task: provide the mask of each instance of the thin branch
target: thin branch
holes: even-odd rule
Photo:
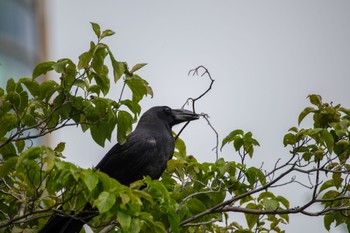
[[[182,107],[183,109],[187,103],[188,104],[191,100],[192,104],[192,110],[195,114],[196,112],[195,103],[209,92],[212,88],[213,84],[215,80],[212,78],[210,73],[207,68],[202,65],[201,65],[193,69],[192,69],[188,72],[188,76],[192,74],[192,76],[199,75],[199,72],[202,68],[204,71],[200,76],[202,77],[206,75],[207,75],[211,82],[210,83],[208,88],[201,94],[198,97],[194,98],[192,97],[188,98]],[[218,134],[210,122],[206,114],[199,114],[205,118],[211,128],[214,132],[216,136],[216,146],[214,147],[216,155],[216,160],[218,160]],[[177,135],[176,134],[175,140],[177,140],[177,139],[185,128],[186,128],[189,123],[188,121],[181,129]]]
[[[212,78],[210,73],[207,68],[202,65],[201,65],[196,68],[189,71],[188,74],[189,75],[191,75],[192,72],[192,76],[197,75],[197,76],[199,75],[199,71],[200,69],[204,69],[204,71],[201,75],[202,78],[205,75],[207,75],[209,78],[211,82],[209,86],[206,91],[205,91],[200,95],[196,98],[189,98],[183,106],[183,108],[190,99],[192,102],[192,108],[194,113],[195,111],[195,102],[200,99],[209,92],[212,88],[212,86],[215,80],[213,79]]]
[[[212,149],[215,150],[216,160],[217,161],[218,161],[219,153],[218,155],[219,151],[218,153],[219,147],[219,136],[217,131],[216,130],[212,125],[208,118],[210,117],[206,114],[201,114],[203,117],[207,122],[209,126],[213,131],[215,133],[216,143],[214,148]]]
[[[294,170],[295,165],[294,165],[286,171],[281,174],[274,180],[261,187],[258,188],[236,196],[232,198],[206,210],[187,219],[183,220],[180,224],[180,226],[186,224],[211,213],[218,212],[219,208],[221,210],[235,202],[243,198],[267,189],[268,188],[273,185],[288,174]]]
[[[8,220],[5,222],[0,222],[0,228],[6,227],[16,223],[23,223],[32,221],[33,219],[44,218],[42,217],[47,217],[51,216],[51,209],[43,209],[45,210],[40,210],[29,212],[21,216],[16,217]],[[45,212],[50,212],[50,214],[46,216],[42,216],[42,215],[36,217],[28,218],[32,215],[37,214],[47,213]]]
[[[181,201],[180,205],[184,203],[189,199],[198,195],[207,194],[218,192],[220,192],[223,190],[209,190],[207,191],[202,191],[193,193],[187,196]]]
[[[191,121],[187,121],[183,127],[181,129],[176,135],[175,138],[175,142],[177,140],[179,136],[187,126],[190,122]]]
[[[109,232],[118,225],[118,221],[116,220],[113,221],[108,225],[99,232],[101,233],[107,233]]]
[[[183,227],[194,226],[200,226],[210,224],[215,222],[222,221],[219,219],[213,219],[205,222],[189,223],[183,225]]]

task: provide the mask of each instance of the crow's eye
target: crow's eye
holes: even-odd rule
[[[166,114],[170,114],[171,113],[171,109],[169,108],[164,108],[163,110]]]

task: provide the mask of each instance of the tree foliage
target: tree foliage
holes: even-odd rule
[[[152,180],[147,177],[126,187],[103,173],[92,169],[83,169],[63,160],[65,142],[60,143],[54,148],[47,147],[34,139],[68,126],[79,126],[83,132],[89,131],[96,144],[104,146],[105,141],[111,139],[115,126],[119,144],[123,142],[141,113],[140,100],[153,92],[147,81],[135,73],[146,64],[137,64],[130,69],[126,62],[117,61],[107,44],[102,43],[104,38],[115,34],[110,30],[101,30],[98,24],[92,23],[92,28],[97,37],[97,42],[91,42],[88,50],[80,55],[77,64],[69,59],[45,62],[36,66],[31,77],[24,77],[16,81],[9,79],[5,88],[0,90],[0,232],[37,232],[52,214],[72,215],[82,210],[87,201],[96,207],[101,214],[88,223],[95,232],[235,232],[239,233],[260,232],[283,232],[283,225],[288,224],[290,213],[324,217],[324,226],[328,231],[334,221],[337,226],[344,223],[350,231],[349,169],[350,143],[349,136],[350,110],[338,105],[323,102],[320,95],[309,95],[311,106],[304,109],[298,119],[299,125],[308,115],[312,116],[313,125],[308,128],[292,127],[284,137],[283,142],[288,151],[285,157],[276,161],[273,169],[269,170],[248,165],[247,161],[255,156],[254,148],[260,145],[251,132],[245,132],[239,129],[233,131],[222,140],[221,148],[232,145],[232,161],[218,157],[215,163],[199,163],[194,156],[187,155],[185,142],[177,138],[174,158],[170,160],[161,180]],[[300,183],[300,188],[309,190],[309,199],[300,206],[291,206],[288,196],[277,195],[279,187]],[[110,90],[110,74],[116,85],[121,84],[120,99],[113,100],[106,97]],[[229,217],[229,213],[241,213],[245,215],[246,223],[239,223]],[[58,80],[42,80],[41,76],[49,72],[57,74]],[[295,178],[295,174],[307,176],[307,182]],[[132,95],[125,99],[124,92],[128,89]],[[320,207],[315,212],[314,206]]]

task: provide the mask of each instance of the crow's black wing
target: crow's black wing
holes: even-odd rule
[[[164,144],[163,139],[149,132],[146,133],[141,130],[133,132],[129,135],[126,142],[123,145],[117,144],[113,147],[110,150],[99,163],[96,168],[114,178],[124,185],[128,185],[134,181],[139,180],[148,175],[153,179],[159,178],[164,170],[165,170],[167,161],[173,152],[173,150],[168,145]]]

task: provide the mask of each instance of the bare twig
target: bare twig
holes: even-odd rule
[[[205,75],[209,77],[210,81],[211,81],[208,88],[201,94],[197,97],[195,98],[191,97],[187,99],[182,108],[184,108],[186,104],[192,103],[192,110],[195,114],[196,112],[195,103],[209,92],[212,88],[213,84],[215,80],[212,78],[210,73],[207,68],[202,65],[201,65],[193,69],[188,72],[188,76],[192,74],[192,76],[199,75],[200,70],[204,70],[200,75],[201,77],[205,76]],[[207,114],[201,113],[203,114],[200,114],[207,122],[210,127],[214,132],[216,136],[216,144],[214,148],[216,156],[216,160],[218,160],[218,148],[219,146],[218,133],[210,122]],[[177,135],[176,134],[175,141],[179,137],[182,132],[187,126],[189,123],[188,121],[181,129]]]
[[[109,232],[118,225],[118,221],[116,220],[113,221],[108,225],[99,232],[101,233],[107,233]]]
[[[202,76],[207,75],[209,78],[211,82],[208,88],[201,94],[198,97],[194,98],[188,98],[188,99],[182,107],[182,108],[191,101],[192,103],[192,109],[194,113],[195,111],[195,102],[200,99],[210,91],[215,80],[213,79],[212,78],[210,73],[207,68],[201,65],[196,68],[189,71],[188,74],[189,75],[193,74],[192,75],[192,76],[197,75],[197,76],[199,75],[199,71],[200,69],[204,69],[204,72],[199,76],[204,77]]]
[[[207,122],[209,126],[213,131],[215,133],[216,143],[214,148],[212,149],[215,150],[216,160],[217,161],[218,161],[219,153],[218,155],[219,151],[218,153],[219,147],[219,136],[217,131],[216,130],[212,125],[208,118],[210,117],[206,114],[201,114],[203,117]]]

